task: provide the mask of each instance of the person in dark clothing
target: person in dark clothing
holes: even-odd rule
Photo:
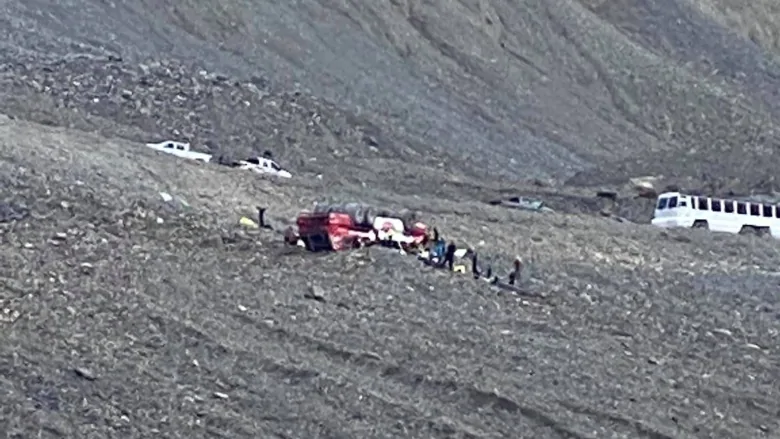
[[[439,232],[437,228],[435,226],[433,229],[433,242],[438,242],[440,238]]]
[[[523,266],[522,259],[519,257],[517,257],[514,262],[514,267],[513,271],[509,274],[509,285],[515,285],[516,281],[519,281],[521,277]]]
[[[457,249],[455,243],[451,243],[447,246],[445,256],[443,260],[441,265],[444,266],[446,265],[449,270],[453,271],[455,253]]]
[[[494,285],[499,283],[499,277],[494,275],[493,276],[492,267],[488,265],[484,278],[489,281],[489,283]]]
[[[257,208],[258,212],[258,224],[260,228],[268,229],[272,229],[273,228],[269,225],[265,224],[265,220],[264,216],[267,209],[267,208],[258,206]]]
[[[478,255],[474,250],[472,253],[472,274],[474,278],[475,279],[479,279],[481,275],[478,264]]]

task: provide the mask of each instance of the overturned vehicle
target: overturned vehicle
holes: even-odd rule
[[[360,203],[338,203],[334,204],[319,204],[311,211],[302,211],[296,219],[297,231],[289,229],[285,240],[289,243],[299,243],[311,251],[337,251],[377,244],[393,245],[407,250],[420,247],[427,242],[427,227],[424,223],[417,221],[417,215],[409,211],[396,212],[386,209],[380,209]]]

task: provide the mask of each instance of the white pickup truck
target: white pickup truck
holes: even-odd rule
[[[210,162],[213,155],[191,150],[189,143],[173,141],[165,141],[158,143],[147,143],[146,146],[155,150],[180,157],[203,162]]]
[[[283,169],[274,161],[270,159],[261,157],[253,157],[243,160],[238,160],[237,165],[238,169],[249,170],[258,173],[265,174],[269,174],[284,178],[291,178],[293,174]]]

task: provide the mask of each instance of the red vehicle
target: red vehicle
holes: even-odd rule
[[[300,239],[309,251],[333,250],[337,251],[369,245],[383,240],[394,241],[403,247],[419,245],[425,241],[426,229],[425,225],[415,221],[411,215],[397,215],[382,211],[378,212],[373,208],[354,203],[338,205],[319,205],[314,212],[302,212],[297,219],[298,233],[294,240]],[[394,229],[394,233],[390,233],[389,227]]]
[[[356,224],[348,213],[330,212],[302,212],[297,219],[298,236],[304,243],[307,249],[311,251],[332,250],[336,251],[359,247],[368,243],[376,241],[376,234],[371,227],[365,227]]]

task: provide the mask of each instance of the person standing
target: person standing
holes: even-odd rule
[[[433,256],[433,261],[438,264],[443,264],[446,248],[446,243],[444,239],[439,239],[435,241]]]
[[[472,269],[471,269],[474,279],[479,279],[481,275],[481,272],[478,265],[478,255],[476,251],[472,251]]]
[[[265,213],[267,210],[267,208],[258,206],[257,208],[258,214],[258,224],[260,228],[265,229],[272,229],[272,227],[271,226],[266,224],[265,221]]]
[[[442,262],[442,266],[446,265],[449,270],[452,271],[454,270],[454,260],[455,254],[457,247],[453,241],[447,246],[444,258]]]
[[[515,285],[515,283],[521,280],[522,271],[523,267],[523,262],[521,258],[517,256],[514,261],[513,265],[513,269],[509,276],[509,285]]]

